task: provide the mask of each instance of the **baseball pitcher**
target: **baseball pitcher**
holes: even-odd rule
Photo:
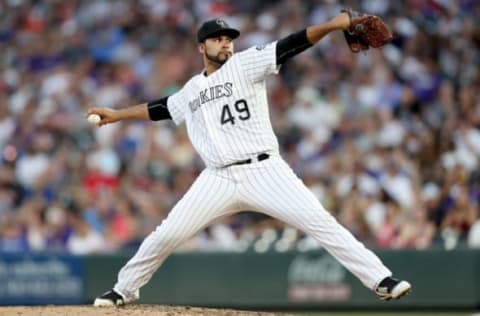
[[[266,76],[278,73],[279,68],[284,62],[312,46],[329,33],[337,30],[344,31],[347,42],[353,52],[381,46],[392,37],[378,17],[358,14],[353,11],[344,11],[327,22],[315,25],[271,43],[250,48],[234,54],[234,41],[241,33],[219,18],[204,23],[197,32],[198,50],[204,60],[204,70],[190,79],[178,92],[150,102],[118,110],[98,107],[89,109],[86,115],[98,115],[101,119],[98,126],[124,120],[173,120],[177,125],[185,122],[190,140],[207,166],[163,222],[144,240],[136,253],[119,272],[117,281],[113,288],[96,299],[94,306],[118,306],[132,302],[139,298],[139,289],[149,281],[153,274],[175,248],[220,217],[246,210],[255,210],[276,218],[312,236],[332,255],[367,287],[372,290],[383,299],[399,298],[411,291],[411,285],[407,282],[393,278],[392,273],[373,252],[369,250],[331,216],[282,158],[279,154],[278,143],[269,118],[266,85]]]

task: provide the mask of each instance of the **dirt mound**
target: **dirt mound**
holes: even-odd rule
[[[216,309],[192,307],[165,306],[157,305],[146,305],[138,304],[128,306],[121,308],[98,308],[91,306],[28,306],[0,307],[0,316],[62,316],[66,315],[77,316],[102,316],[106,315],[111,316],[117,315],[124,316],[144,316],[157,315],[162,316],[189,315],[196,316],[200,315],[227,316],[269,316],[280,315],[284,316],[287,314],[279,314],[266,312],[234,310],[228,309]]]

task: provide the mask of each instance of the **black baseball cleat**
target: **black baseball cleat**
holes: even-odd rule
[[[393,298],[398,299],[410,293],[412,288],[410,283],[406,281],[400,280],[391,277],[387,277],[381,281],[374,292],[383,300],[387,301]]]
[[[116,306],[116,307],[125,305],[125,302],[123,297],[112,289],[113,290],[111,290],[96,298],[93,305],[96,307],[112,307]]]

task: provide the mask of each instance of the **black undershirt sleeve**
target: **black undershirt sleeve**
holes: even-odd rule
[[[306,32],[306,28],[304,30],[291,34],[277,41],[276,48],[276,57],[277,65],[281,65],[290,58],[302,52],[308,48],[312,46],[312,45],[308,40]]]
[[[171,119],[172,118],[169,111],[167,107],[167,104],[168,96],[167,96],[147,103],[148,110],[149,114],[151,120],[156,121],[160,120]]]

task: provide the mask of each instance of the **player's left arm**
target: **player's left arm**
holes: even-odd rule
[[[310,26],[303,30],[289,35],[277,41],[276,50],[276,55],[277,65],[282,65],[285,61],[311,47],[319,41],[325,36],[330,33],[337,30],[344,30],[348,28],[350,23],[350,19],[347,13],[343,12],[326,22]]]
[[[326,35],[333,31],[347,29],[350,24],[350,19],[348,13],[342,13],[326,22],[311,26],[299,32],[291,34],[286,37],[268,44],[256,46],[235,54],[239,60],[240,65],[247,79],[251,82],[258,82],[265,79],[267,75],[278,73],[279,68],[285,61],[311,47]]]

